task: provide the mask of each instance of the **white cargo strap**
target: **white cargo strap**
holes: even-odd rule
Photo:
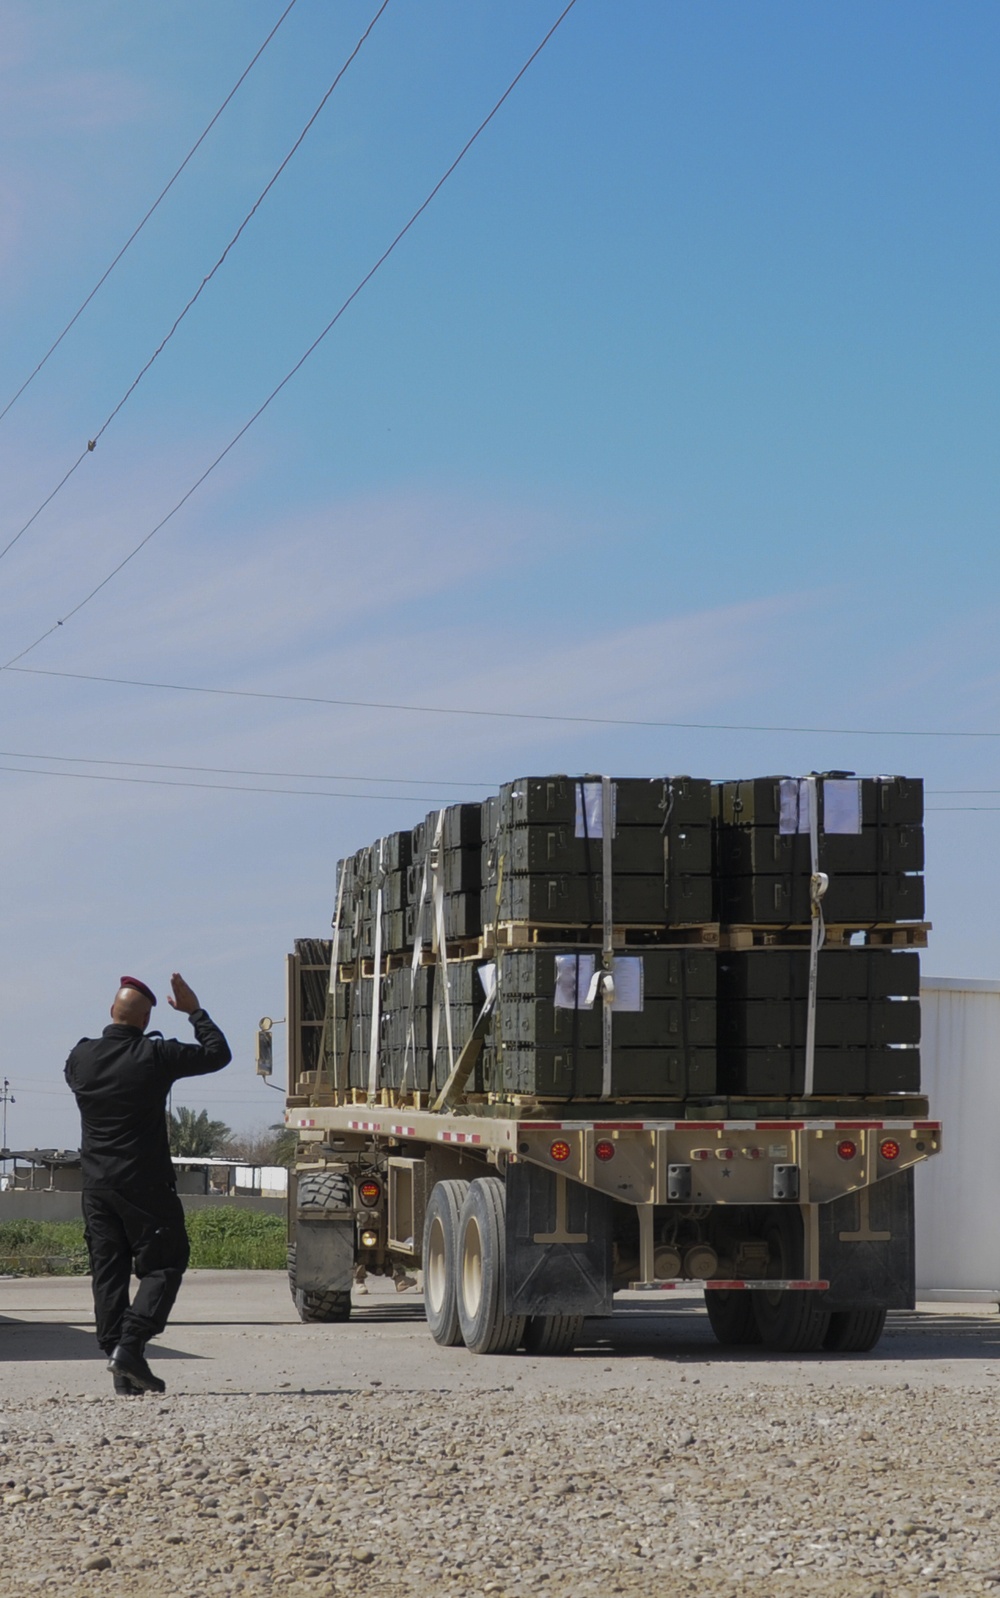
[[[381,982],[382,926],[384,903],[384,886],[386,874],[383,865],[385,839],[380,839],[378,847],[378,861],[376,873],[375,926],[373,988],[368,1081],[368,1099],[370,1103],[374,1102],[377,1092],[381,1015]]]
[[[443,833],[445,812],[443,808],[438,814],[433,844],[429,853],[430,881],[433,915],[432,947],[437,956],[441,982],[435,981],[435,994],[432,1027],[432,1067],[436,1062],[440,1031],[440,1019],[443,1007],[448,1055],[449,1077],[453,1071],[455,1064],[451,1021],[448,964],[444,914]]]
[[[809,1097],[814,1093],[815,1063],[816,1015],[818,986],[818,956],[825,940],[825,926],[822,909],[822,901],[829,885],[828,876],[819,870],[819,800],[817,779],[814,775],[805,779],[809,808],[810,858],[811,864],[810,893],[811,930],[805,1054],[804,1096]]]
[[[416,1050],[415,1029],[415,1017],[417,974],[420,967],[423,947],[422,926],[422,908],[427,897],[428,885],[429,853],[425,853],[420,891],[416,906],[416,915],[413,952],[411,960],[411,978],[401,1088],[406,1090],[411,1062],[414,1068],[414,1087],[415,1083],[415,1054]]]
[[[614,978],[613,922],[612,909],[613,871],[612,853],[615,824],[614,790],[610,777],[601,776],[602,849],[603,880],[602,885],[603,930],[602,949],[602,966],[600,986],[602,1002],[602,1098],[609,1099],[612,1092],[612,1065]]]
[[[334,1086],[339,1089],[338,1034],[337,1007],[336,1002],[340,936],[344,889],[344,884],[347,873],[347,862],[345,858],[338,885],[333,930],[329,987],[332,1034],[332,1069]]]

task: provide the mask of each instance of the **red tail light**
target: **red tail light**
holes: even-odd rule
[[[844,1160],[850,1160],[856,1157],[858,1151],[856,1143],[849,1139],[845,1139],[837,1144],[837,1153],[840,1158]]]
[[[571,1149],[569,1143],[564,1140],[555,1140],[550,1146],[550,1156],[555,1160],[561,1162],[566,1160],[570,1157]]]
[[[597,1159],[605,1162],[611,1160],[614,1156],[616,1151],[614,1143],[608,1140],[600,1140],[595,1144],[594,1151]]]
[[[359,1199],[365,1207],[370,1208],[376,1205],[382,1197],[382,1191],[380,1183],[373,1179],[366,1179],[359,1183],[358,1190]]]
[[[900,1151],[900,1146],[898,1142],[892,1139],[884,1139],[880,1145],[880,1153],[882,1157],[888,1161],[894,1161],[899,1157]]]

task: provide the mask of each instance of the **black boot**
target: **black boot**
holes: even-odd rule
[[[108,1362],[108,1369],[117,1377],[123,1377],[136,1392],[151,1392],[161,1394],[166,1391],[165,1383],[154,1375],[142,1354],[134,1349],[120,1344],[113,1349]]]
[[[125,1376],[113,1370],[113,1381],[114,1391],[117,1396],[139,1397],[143,1396],[142,1390],[132,1385],[131,1381]]]

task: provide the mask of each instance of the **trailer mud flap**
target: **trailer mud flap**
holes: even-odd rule
[[[822,1298],[823,1305],[833,1310],[874,1307],[906,1309],[915,1307],[915,1281],[913,1171],[899,1173],[819,1207],[819,1274],[831,1284]]]
[[[345,1220],[298,1220],[295,1234],[296,1252],[295,1280],[297,1288],[308,1291],[329,1292],[349,1292],[353,1283],[355,1226],[352,1218]]]
[[[563,1176],[526,1163],[508,1165],[506,1176],[506,1312],[511,1315],[565,1315],[609,1313],[612,1307],[611,1200]]]

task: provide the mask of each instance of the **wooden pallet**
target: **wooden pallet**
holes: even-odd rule
[[[910,923],[826,923],[823,948],[880,947],[907,949],[926,948],[932,924],[928,922]],[[720,931],[719,948],[728,951],[739,951],[762,948],[788,949],[809,948],[812,929],[807,925],[792,926],[765,924],[723,926]]]
[[[507,922],[488,929],[483,940],[486,951],[537,947],[565,944],[600,947],[602,940],[601,927],[590,924],[576,924],[553,926],[531,922]],[[632,923],[613,925],[613,943],[616,948],[641,946],[656,947],[718,947],[720,935],[719,923],[665,924],[660,923],[648,924]]]

